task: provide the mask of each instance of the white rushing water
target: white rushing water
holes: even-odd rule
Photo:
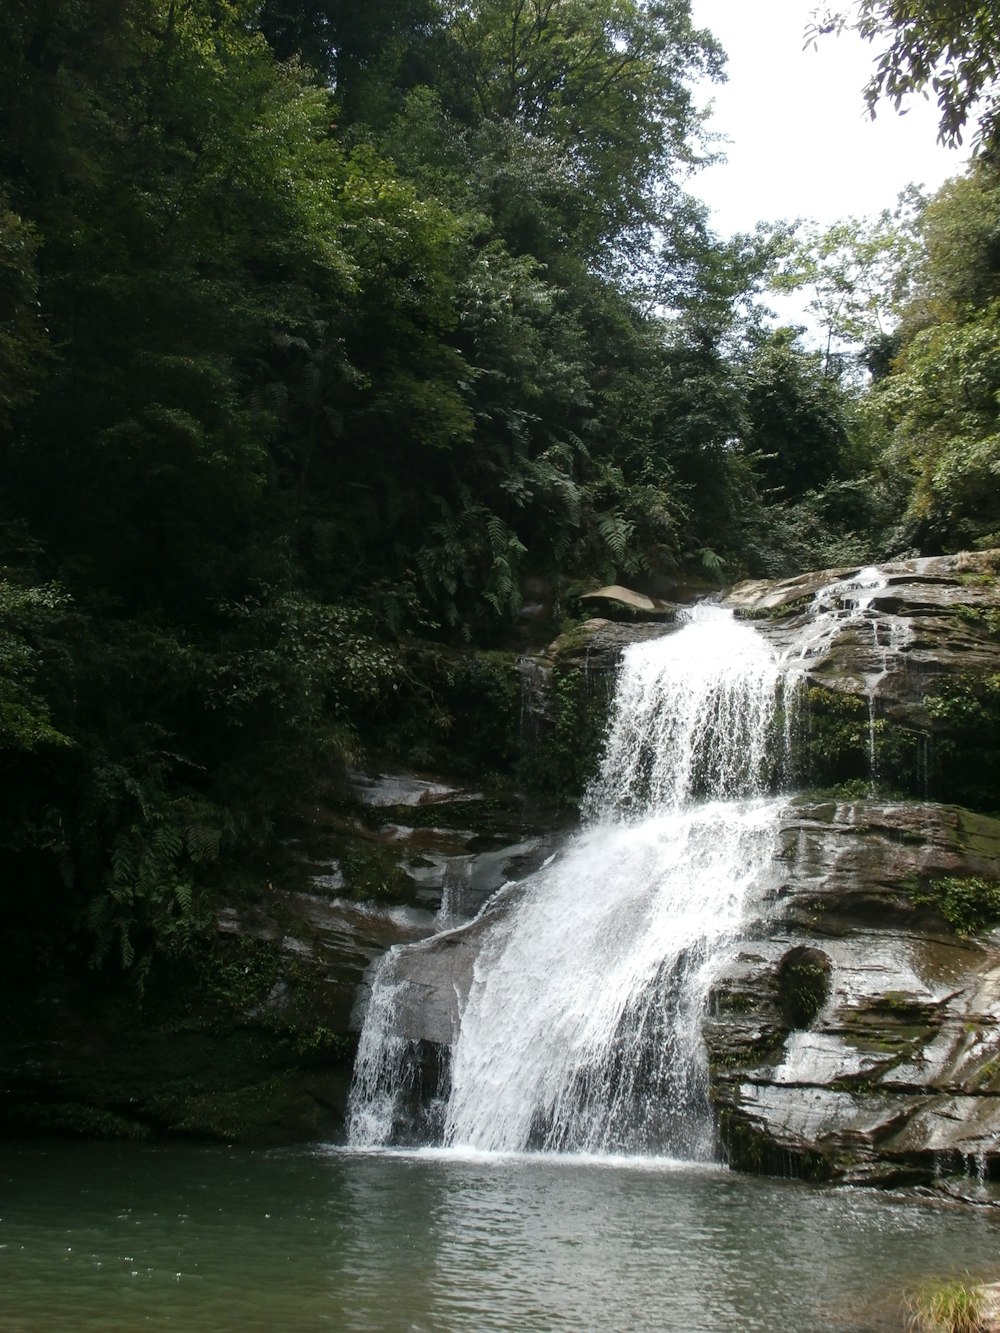
[[[783,799],[766,796],[781,783],[798,686],[841,634],[854,633],[870,659],[860,684],[869,699],[871,776],[876,774],[876,698],[879,686],[907,644],[908,622],[871,605],[889,581],[879,569],[865,568],[817,591],[808,617],[779,657],[759,631],[715,606],[695,607],[675,633],[629,647],[623,655],[599,773],[586,796],[584,829],[479,927],[478,951],[467,995],[457,987],[449,1076],[435,1092],[424,1051],[400,1031],[399,1014],[419,1007],[394,950],[378,966],[361,1038],[349,1117],[350,1141],[359,1147],[427,1139],[480,1152],[552,1151],[585,1154],[667,1154],[694,1162],[712,1157],[713,1139],[700,1027],[714,974],[739,938],[772,856]]]
[[[548,1150],[599,1153],[663,1152],[691,1160],[707,1159],[713,1150],[700,1026],[713,968],[738,933],[748,900],[771,854],[781,800],[764,798],[774,762],[772,724],[784,670],[758,632],[715,607],[688,612],[687,623],[675,633],[631,647],[624,654],[601,769],[585,803],[588,825],[485,931],[452,1052],[450,1090],[442,1118],[444,1143],[492,1151]],[[378,972],[361,1040],[350,1118],[351,1141],[360,1145],[391,1142],[404,1085],[415,1077],[393,1018],[400,984],[390,955]]]
[[[599,1153],[661,1152],[695,1161],[711,1154],[700,1024],[713,961],[739,930],[743,906],[769,855],[779,802],[709,803],[659,812],[632,823],[598,824],[584,832],[552,867],[535,877],[530,892],[490,932],[479,954],[454,1053],[444,1141],[487,1150],[539,1149]]]

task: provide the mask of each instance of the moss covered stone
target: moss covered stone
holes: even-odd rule
[[[593,672],[568,665],[557,664],[552,673],[549,701],[549,717],[534,743],[523,755],[520,773],[521,779],[530,790],[544,793],[558,804],[575,805],[580,801],[588,783],[597,770],[604,737],[614,680],[603,672]]]

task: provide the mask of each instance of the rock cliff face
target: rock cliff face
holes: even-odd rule
[[[878,582],[859,570],[826,571],[787,581],[739,584],[723,600],[790,657],[798,705],[783,721],[793,740],[792,771],[805,794],[790,798],[742,942],[717,964],[703,1030],[720,1141],[735,1166],[858,1183],[923,1184],[985,1199],[988,1178],[1000,1176],[1000,846],[1000,661],[1000,554],[987,553],[894,563]],[[452,1043],[483,933],[519,892],[516,886],[496,896],[478,920],[410,948],[400,966],[409,984],[399,1018],[404,1037],[440,1050]],[[672,631],[666,625],[621,626],[595,620],[552,646],[537,670],[565,680],[573,671],[608,676],[626,641]],[[544,673],[535,707],[545,720]]]
[[[990,551],[903,561],[881,567],[885,585],[856,590],[867,572],[854,569],[821,571],[789,580],[738,584],[722,599],[737,615],[751,620],[784,653],[805,638],[807,646],[794,661],[802,681],[795,771],[800,785],[813,786],[854,781],[889,791],[1000,810],[1000,588],[1000,552]],[[847,613],[845,605],[860,595],[865,607],[861,616]]]
[[[1000,1164],[1000,934],[990,929],[1000,898],[991,884],[1000,857],[1000,822],[956,807],[913,802],[798,800],[785,812],[773,867],[745,941],[717,972],[703,1029],[722,1138],[735,1165],[865,1183],[933,1183],[944,1176],[993,1175]],[[969,931],[960,935],[948,915]]]
[[[772,863],[761,883],[744,939],[717,965],[703,1029],[721,1144],[734,1166],[857,1183],[946,1185],[963,1193],[1000,1169],[1000,933],[988,927],[1000,910],[1000,894],[989,889],[1000,855],[1000,822],[956,807],[917,802],[798,800],[789,803],[780,822]],[[420,1049],[445,1050],[454,1042],[483,935],[522,892],[516,884],[496,895],[482,915],[464,926],[415,944],[397,959],[399,1034]],[[962,922],[977,931],[960,935],[945,914],[955,915],[941,885],[949,885],[961,904]]]

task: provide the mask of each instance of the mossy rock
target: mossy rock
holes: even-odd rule
[[[804,1147],[800,1151],[792,1152],[779,1146],[763,1131],[758,1129],[733,1108],[723,1108],[718,1116],[718,1133],[726,1159],[732,1168],[755,1174],[766,1174],[795,1177],[815,1181],[829,1181],[845,1166],[845,1161],[836,1162],[832,1154]]]
[[[20,1027],[0,1033],[0,1060],[5,1072],[5,1096],[0,1102],[0,1131],[16,1135],[56,1134],[92,1138],[133,1138],[176,1134],[217,1140],[277,1143],[339,1135],[357,1038],[324,1025],[322,975],[265,940],[221,940],[199,970],[179,966],[154,968],[141,995],[129,977],[99,985],[47,980],[29,1005],[22,1005]],[[277,982],[282,987],[282,1004],[268,1003]]]
[[[540,732],[532,748],[524,754],[518,775],[528,790],[544,793],[558,804],[576,807],[598,767],[613,689],[613,680],[607,676],[557,664],[552,673],[550,710],[551,720]]]
[[[142,1140],[150,1137],[153,1131],[150,1125],[142,1121],[85,1103],[69,1101],[57,1102],[8,1099],[0,1112],[0,1124],[6,1134],[116,1140]]]

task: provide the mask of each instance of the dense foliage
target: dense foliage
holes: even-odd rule
[[[994,5],[986,0],[859,0],[854,13],[828,9],[817,11],[809,35],[816,36],[850,26],[881,49],[864,96],[873,116],[880,99],[888,99],[898,111],[912,94],[933,92],[939,111],[939,138],[946,143],[960,143],[970,114],[977,118],[976,143],[991,150],[1000,145],[1000,101],[997,82],[1000,75],[1000,30]]]
[[[722,54],[710,34],[693,28],[687,0],[116,0],[9,0],[0,10],[0,873],[23,961],[72,953],[126,964],[184,950],[211,923],[214,895],[312,777],[437,709],[426,646],[513,643],[526,586],[542,586],[552,633],[583,582],[768,573],[866,558],[892,542],[931,548],[980,536],[1000,523],[982,489],[995,474],[995,181],[986,165],[926,208],[923,268],[896,334],[897,305],[873,331],[863,281],[914,246],[889,224],[791,248],[781,228],[720,242],[688,187],[704,146],[693,81],[722,74]],[[768,331],[757,295],[776,273],[833,294],[837,338],[867,341],[861,358],[805,350],[791,330]],[[876,405],[862,403],[864,359],[882,375]]]

